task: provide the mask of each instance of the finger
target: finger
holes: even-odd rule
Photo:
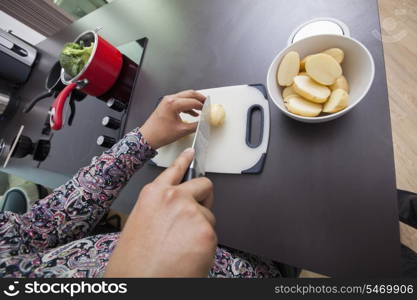
[[[201,110],[203,106],[203,103],[193,98],[176,98],[174,104],[173,102],[173,107],[175,111],[177,113],[189,111],[194,109],[199,110]]]
[[[206,98],[207,97],[202,94],[193,90],[185,90],[187,91],[183,91],[176,94],[177,97],[190,98],[194,98],[199,101],[203,103]]]
[[[179,126],[181,127],[180,130],[182,132],[182,136],[184,136],[192,133],[195,132],[198,126],[198,122],[194,122],[190,123],[183,123]]]
[[[176,185],[180,183],[185,173],[192,161],[194,157],[194,148],[188,148],[179,155],[172,165],[159,175],[155,180],[155,182],[171,185]]]
[[[189,110],[191,111],[185,111],[184,113],[188,114],[192,116],[197,117],[199,116],[199,113],[193,110]]]
[[[202,213],[207,220],[211,225],[213,227],[215,227],[216,221],[216,219],[213,213],[207,208],[203,206],[199,206],[199,208]]]
[[[181,190],[191,194],[197,202],[198,202],[202,205],[207,208],[212,208],[214,199],[213,186],[212,182],[206,177],[201,177],[185,182],[180,185]]]

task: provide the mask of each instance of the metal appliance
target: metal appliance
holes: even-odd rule
[[[0,29],[0,78],[10,83],[19,84],[24,83],[28,78],[37,57],[37,49],[10,32]]]

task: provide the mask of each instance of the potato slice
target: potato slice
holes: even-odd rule
[[[310,55],[309,55],[305,57],[300,61],[300,71],[305,71],[305,66],[306,60],[310,57],[312,56]]]
[[[306,117],[315,117],[319,115],[321,113],[322,109],[322,105],[320,104],[314,103],[304,99],[300,96],[296,95],[290,95],[284,100],[285,105],[290,112],[295,114],[298,115]]]
[[[324,105],[323,112],[328,113],[335,113],[340,111],[344,109],[348,106],[348,94],[345,90],[341,89],[337,89],[332,92],[332,93],[328,102]]]
[[[282,86],[289,86],[293,84],[293,78],[299,73],[300,65],[300,58],[298,53],[294,51],[291,51],[286,54],[283,58],[278,69],[277,76],[277,80],[279,85]]]
[[[294,89],[293,86],[293,85],[290,86],[285,88],[282,93],[282,96],[284,99],[290,95],[297,95],[297,94]]]
[[[340,64],[343,62],[344,58],[344,51],[339,48],[331,48],[321,52],[327,54],[331,56]]]
[[[294,83],[293,87],[296,93],[301,96],[313,102],[318,103],[322,103],[326,102],[331,93],[330,89],[326,86],[321,85],[314,81],[307,75],[299,75],[294,78]]]
[[[211,105],[210,114],[210,124],[215,127],[218,127],[224,124],[225,118],[225,111],[223,105],[219,104],[213,104]]]
[[[338,77],[342,76],[342,69],[339,63],[331,56],[327,54],[319,53],[321,54],[312,55],[306,62],[305,66],[307,74],[313,79],[319,83],[325,85],[332,85]]]
[[[336,78],[336,82],[330,86],[328,87],[333,91],[337,89],[342,89],[349,93],[349,85],[347,79],[343,75],[337,79]]]

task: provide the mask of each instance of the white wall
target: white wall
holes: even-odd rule
[[[31,44],[35,45],[44,40],[46,37],[24,24],[0,10],[0,28],[6,31],[12,30],[14,34]]]

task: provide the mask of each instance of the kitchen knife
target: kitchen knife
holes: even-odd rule
[[[205,176],[205,166],[207,154],[207,148],[208,148],[211,130],[209,121],[210,115],[210,111],[211,103],[210,96],[207,96],[200,114],[200,119],[198,123],[192,146],[195,151],[194,158],[189,167],[182,181],[188,181],[194,178]]]

